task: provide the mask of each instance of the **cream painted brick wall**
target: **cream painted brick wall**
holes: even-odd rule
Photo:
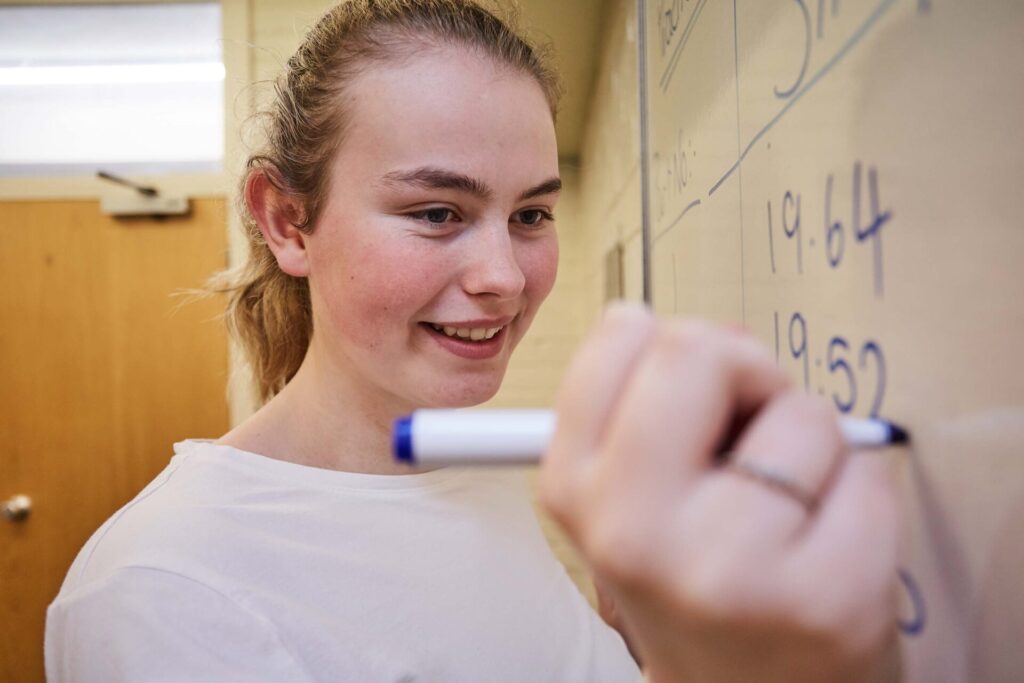
[[[588,114],[581,153],[581,180],[580,201],[582,218],[589,232],[582,276],[584,289],[588,297],[588,328],[595,321],[603,305],[606,254],[618,244],[624,249],[623,263],[625,299],[642,300],[642,263],[639,124],[637,66],[637,33],[635,3],[631,0],[608,0],[595,88]]]
[[[589,107],[581,154],[579,181],[572,246],[574,253],[571,264],[573,306],[580,330],[584,332],[595,325],[605,304],[606,256],[617,244],[624,248],[623,263],[624,297],[631,300],[642,300],[642,264],[639,126],[635,3],[631,0],[608,0],[594,93]],[[552,546],[581,590],[594,602],[593,587],[584,564],[559,529],[541,516]]]

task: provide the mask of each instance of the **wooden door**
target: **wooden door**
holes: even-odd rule
[[[31,514],[19,523],[0,518],[0,681],[43,681],[43,644],[45,609],[56,594],[72,559],[93,531],[167,465],[174,442],[189,437],[216,437],[227,430],[227,345],[217,298],[188,303],[176,291],[197,287],[225,263],[226,237],[225,201],[218,199],[194,200],[192,214],[186,218],[117,220],[103,215],[96,201],[0,202],[0,504],[18,493],[31,497]]]

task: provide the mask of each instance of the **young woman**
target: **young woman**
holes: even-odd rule
[[[230,283],[229,321],[250,354],[266,404],[251,418],[215,442],[182,442],[166,471],[99,530],[80,553],[47,617],[47,668],[51,681],[234,680],[317,681],[636,681],[640,675],[620,636],[594,614],[545,545],[520,478],[503,473],[444,470],[412,473],[391,463],[390,430],[393,419],[420,406],[473,406],[495,395],[510,357],[555,281],[558,248],[553,217],[560,187],[554,120],[559,86],[539,54],[488,12],[464,0],[354,0],[331,9],[308,34],[279,81],[277,100],[267,119],[267,148],[250,159],[244,189],[250,260]]]
[[[250,260],[228,280],[229,322],[249,353],[266,405],[219,441],[183,441],[166,470],[93,536],[75,561],[47,619],[46,662],[50,681],[636,681],[641,675],[621,636],[593,613],[550,553],[533,517],[521,480],[499,472],[448,470],[410,473],[392,463],[389,440],[392,421],[416,408],[477,405],[497,392],[509,358],[554,283],[558,247],[552,218],[560,187],[554,129],[558,86],[540,55],[499,20],[468,0],[352,0],[327,12],[289,62],[267,121],[268,147],[250,160],[243,188]],[[664,591],[653,606],[631,558],[651,557],[651,537],[615,535],[584,520],[596,469],[580,459],[609,451],[594,462],[615,463],[634,446],[661,460],[676,445],[635,433],[605,446],[595,418],[617,424],[634,419],[639,399],[613,401],[635,370],[641,399],[667,390],[642,373],[648,358],[712,358],[694,386],[723,386],[713,431],[726,416],[767,406],[786,391],[779,375],[746,341],[711,332],[697,343],[720,351],[693,356],[693,347],[656,341],[679,336],[641,311],[616,311],[579,360],[561,401],[564,418],[544,481],[550,506],[606,571],[629,632],[636,630],[654,675],[667,679],[683,671],[660,639],[694,635],[685,652],[705,645],[708,658],[731,657],[729,633],[710,639],[695,617],[716,612],[684,592]],[[797,626],[766,638],[769,644],[806,656],[806,632],[845,645],[837,630],[807,628],[787,610],[791,602],[758,603],[757,619]],[[804,466],[818,492],[840,453],[834,425],[800,452],[834,454]],[[723,369],[758,358],[753,370],[735,375],[755,388],[734,391]],[[691,606],[684,630],[663,612],[679,602]],[[735,491],[772,508],[771,491]],[[630,497],[608,486],[607,510]],[[779,522],[799,526],[783,496]],[[681,492],[662,487],[652,491],[652,503]],[[863,651],[874,634],[865,632],[852,650]],[[710,437],[695,439],[690,450],[703,453]],[[656,538],[675,557],[674,539]],[[725,551],[707,556],[730,567]],[[741,627],[735,635],[762,644]],[[812,411],[811,424],[828,423]],[[615,539],[615,549],[593,538]]]

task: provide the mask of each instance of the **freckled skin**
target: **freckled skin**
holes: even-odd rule
[[[540,86],[528,75],[511,71],[464,49],[448,48],[425,52],[412,63],[372,68],[353,85],[352,121],[332,166],[327,201],[306,244],[315,331],[310,351],[318,356],[318,367],[388,404],[407,406],[464,406],[482,402],[497,392],[513,348],[523,337],[539,306],[554,285],[558,252],[554,225],[528,230],[517,221],[518,212],[537,206],[552,211],[557,195],[519,201],[521,192],[558,175],[557,150],[551,114]],[[518,316],[506,329],[505,345],[496,357],[484,360],[463,359],[442,348],[419,323],[491,319],[509,315]],[[479,199],[461,191],[389,186],[379,181],[386,174],[425,166],[441,168],[476,178],[493,190],[491,199]],[[425,205],[450,208],[460,216],[455,229],[441,236],[407,213]]]

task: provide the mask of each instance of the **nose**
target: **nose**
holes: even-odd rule
[[[474,237],[467,245],[466,266],[463,271],[462,286],[466,292],[475,295],[494,295],[501,299],[511,299],[520,295],[525,287],[525,275],[517,257],[515,245],[507,224],[496,222],[477,226]]]

